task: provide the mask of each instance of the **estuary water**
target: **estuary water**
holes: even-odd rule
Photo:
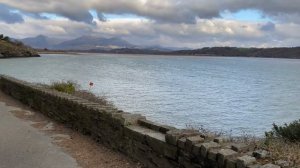
[[[118,107],[127,112],[143,114],[150,120],[182,128],[187,126],[202,127],[216,131],[223,131],[238,135],[245,133],[259,136],[271,129],[273,123],[283,124],[300,118],[300,60],[292,59],[241,58],[227,57],[203,57],[169,56],[129,55],[94,54],[64,55],[44,55],[40,58],[0,59],[0,74],[7,74],[29,82],[46,83],[62,80],[70,80],[77,81],[83,89],[88,89],[90,80],[95,84],[91,91],[98,95],[104,95]]]

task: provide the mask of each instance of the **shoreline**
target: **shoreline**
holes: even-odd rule
[[[66,51],[57,52],[53,51],[55,52],[37,52],[40,54],[55,55],[53,54],[71,55],[75,55],[94,54],[101,54],[116,55],[120,55],[139,56],[143,57],[152,56],[157,56],[176,57],[212,57],[231,58],[254,58],[273,59],[285,59],[300,60],[300,58],[290,57],[270,57],[264,56],[266,57],[260,56],[231,56],[213,55],[205,55],[207,54],[201,55],[189,55],[171,54],[157,54],[139,53],[119,53],[101,52],[93,52],[77,51],[79,52],[73,51],[75,52],[71,51],[70,52]]]

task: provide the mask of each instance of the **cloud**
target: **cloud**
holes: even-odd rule
[[[275,30],[275,26],[277,26],[272,22],[267,22],[266,24],[262,25],[260,29],[263,31],[274,31]]]
[[[11,9],[12,8],[7,7],[7,6],[0,3],[0,21],[3,21],[10,24],[23,22],[24,21],[21,15],[17,13],[12,12]]]
[[[82,35],[91,35],[109,37],[121,37],[135,44],[152,45],[160,44],[166,46],[189,47],[196,48],[208,46],[249,46],[253,47],[264,46],[282,46],[289,45],[291,46],[300,45],[300,39],[298,33],[300,26],[300,11],[296,8],[300,6],[300,0],[289,0],[289,2],[285,2],[281,0],[221,0],[162,0],[113,0],[109,1],[105,0],[42,0],[26,0],[26,4],[21,0],[0,0],[4,4],[12,9],[18,9],[23,15],[23,22],[15,22],[13,27],[8,24],[7,19],[0,21],[0,31],[6,34],[19,37],[24,37],[33,36],[40,34],[61,38],[71,38],[78,37]],[[219,15],[224,11],[237,12],[246,9],[254,9],[260,11],[262,15],[268,18],[266,23],[262,20],[257,21],[253,20],[249,21],[231,20],[223,18]],[[108,14],[114,14],[121,17],[111,19],[104,17]],[[7,10],[1,10],[0,12],[7,14]],[[122,17],[128,15],[134,17]],[[47,14],[46,20],[43,16]]]
[[[97,10],[100,20],[106,20],[102,17],[103,13],[114,14],[132,14],[161,22],[178,23],[195,23],[198,18],[213,18],[220,17],[220,13],[227,10],[234,12],[245,9],[256,9],[262,11],[267,16],[273,17],[275,18],[284,14],[288,16],[291,15],[300,14],[298,7],[300,6],[300,0],[289,0],[289,2],[278,0],[253,0],[249,1],[241,0],[212,0],[208,1],[204,0],[163,0],[165,1],[157,0],[113,0],[109,1],[105,0],[66,0],[62,1],[56,0],[46,0],[42,1],[38,0],[27,0],[25,3],[20,0],[0,0],[4,3],[15,8],[28,12],[35,13],[40,13],[45,12],[57,14],[76,21],[81,21],[87,23],[92,23],[93,19],[92,15],[89,12],[89,10]]]

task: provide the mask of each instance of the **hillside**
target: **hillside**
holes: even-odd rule
[[[207,47],[205,48],[193,50],[185,50],[177,51],[169,53],[169,54],[180,55],[198,55],[217,56],[224,56],[245,57],[256,57],[277,58],[296,58],[300,59],[300,47],[284,48],[248,48],[228,47]]]
[[[5,39],[5,40],[1,38],[0,41],[0,58],[4,58],[21,57],[37,57],[39,56],[37,52],[34,50],[30,48],[25,46],[21,43],[17,42],[10,42],[9,40]]]

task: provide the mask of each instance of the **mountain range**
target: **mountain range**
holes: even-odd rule
[[[158,51],[170,51],[179,50],[179,48],[175,48],[169,47],[162,47],[158,45],[156,46],[139,46],[132,44],[129,42],[121,38],[115,37],[108,38],[92,36],[82,36],[74,39],[68,40],[64,40],[60,39],[52,38],[42,35],[37,35],[39,36],[20,39],[18,40],[22,42],[26,45],[37,49],[44,49],[46,48],[52,50],[80,50],[84,51],[93,50],[103,50],[122,49],[126,48],[127,49],[144,49]],[[181,49],[187,49],[185,48],[180,48]]]

